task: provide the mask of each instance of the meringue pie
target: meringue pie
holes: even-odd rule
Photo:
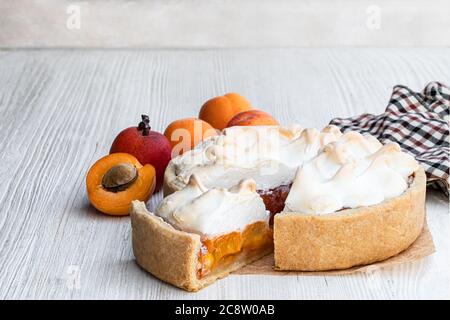
[[[426,178],[424,171],[415,159],[404,153],[396,143],[381,144],[374,136],[351,132],[342,133],[336,126],[328,126],[320,130],[292,125],[288,127],[270,126],[227,128],[219,135],[208,138],[193,149],[171,160],[164,175],[164,198],[153,213],[149,213],[142,202],[133,202],[131,213],[133,236],[133,250],[138,264],[157,277],[178,287],[192,291],[198,290],[233,271],[274,251],[275,269],[311,271],[342,269],[383,260],[399,253],[413,243],[420,233],[424,222]]]
[[[147,212],[143,203],[133,203],[132,208],[133,238],[133,247],[138,263],[157,277],[172,284],[190,291],[195,291],[221,277],[273,251],[273,237],[269,222],[270,213],[266,209],[262,200],[256,192],[256,185],[253,180],[247,179],[230,188],[206,188],[194,173],[184,188],[164,198],[157,207],[154,214]]]

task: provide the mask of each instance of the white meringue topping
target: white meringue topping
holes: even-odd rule
[[[155,214],[159,216],[176,228],[183,231],[195,233],[205,236],[214,236],[244,229],[248,225],[258,221],[263,221],[268,223],[270,214],[266,209],[262,199],[256,192],[256,185],[254,181],[249,179],[243,181],[229,189],[217,188],[213,188],[209,189],[202,184],[195,174],[190,177],[189,182],[183,189],[172,194],[163,199],[156,209]]]
[[[374,205],[387,199],[401,195],[408,187],[408,178],[418,169],[419,163],[411,156],[402,152],[398,144],[394,143],[389,143],[383,146],[377,139],[369,135],[364,136],[356,132],[347,132],[337,141],[329,144],[313,159],[305,163],[298,169],[289,194],[286,200],[284,212],[295,212],[307,214],[323,214],[332,213],[344,208],[351,208]]]
[[[291,125],[290,127],[268,126],[251,126],[226,128],[221,135],[211,137],[192,150],[172,160],[175,168],[176,179],[172,183],[181,188],[187,184],[190,176],[194,174],[208,187],[218,187],[229,188],[239,182],[243,177],[255,179],[258,190],[268,190],[286,184],[291,184],[298,166],[317,155],[320,149],[327,144],[338,139],[342,134],[338,128],[334,126],[325,127],[321,132],[313,128],[304,129],[297,125]]]

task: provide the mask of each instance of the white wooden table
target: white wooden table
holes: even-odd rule
[[[349,116],[365,112],[379,113],[385,108],[393,84],[404,84],[420,91],[432,79],[450,83],[450,49],[276,49],[268,50],[249,50],[98,51],[82,50],[0,51],[0,298],[59,298],[192,299],[215,298],[267,299],[360,298],[449,298],[450,242],[449,204],[446,196],[429,191],[427,201],[428,221],[437,249],[435,254],[421,261],[372,274],[360,274],[345,276],[248,276],[232,275],[197,293],[187,293],[163,283],[141,270],[134,262],[131,248],[129,217],[114,218],[98,214],[87,202],[84,182],[86,171],[95,160],[107,153],[115,134],[125,127],[137,124],[141,113],[149,114],[154,129],[161,130],[173,119],[196,115],[202,103],[210,97],[232,91],[240,92],[257,106],[270,112],[283,123],[298,122],[304,125],[322,127],[334,116]],[[151,210],[162,196],[156,194],[149,204]]]

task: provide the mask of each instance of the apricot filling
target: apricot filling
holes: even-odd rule
[[[206,238],[202,239],[202,247],[199,255],[197,275],[200,279],[214,271],[231,264],[235,261],[242,255],[250,255],[270,249],[273,245],[273,234],[267,223],[260,221],[246,227],[243,232],[238,231],[212,238]]]
[[[273,246],[272,229],[263,222],[257,222],[250,225],[242,232],[234,232],[213,238],[206,238],[202,239],[202,247],[199,256],[197,276],[201,278],[209,274],[218,268],[223,267],[235,261],[240,254],[249,254],[253,251],[269,249]],[[284,209],[285,201],[289,193],[292,184],[284,185],[268,190],[256,190],[262,198],[266,208],[271,213],[269,224],[273,224],[274,215],[280,212]]]

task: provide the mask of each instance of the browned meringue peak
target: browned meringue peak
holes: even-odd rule
[[[382,144],[375,137],[371,135],[363,135],[357,132],[353,131],[348,131],[341,136],[338,140],[332,142],[324,147],[321,153],[323,157],[324,156],[338,163],[345,163],[352,160],[372,153],[381,148]]]
[[[209,236],[223,234],[238,230],[244,229],[247,225],[259,221],[264,221],[268,223],[270,214],[265,208],[263,201],[256,192],[256,185],[254,181],[249,179],[243,180],[229,189],[223,188],[206,188],[195,174],[190,177],[188,184],[183,189],[172,194],[163,199],[156,209],[155,214],[161,217],[179,230],[196,233]]]
[[[373,137],[369,135],[364,135],[354,132],[350,132],[343,135],[339,140],[328,145],[313,159],[303,164],[298,170],[286,202],[284,211],[311,214],[325,214],[335,212],[343,208],[352,208],[377,204],[385,200],[402,194],[408,188],[408,178],[418,169],[419,163],[411,156],[402,152],[398,144],[390,143],[383,145]]]
[[[207,187],[215,186],[228,188],[237,184],[243,177],[255,179],[258,190],[266,190],[274,188],[280,185],[292,183],[296,168],[304,162],[314,157],[324,145],[337,140],[342,134],[336,126],[327,126],[322,131],[312,128],[304,129],[297,125],[292,125],[288,127],[272,126],[234,127],[225,129],[222,135],[209,138],[194,149],[172,160],[175,168],[176,178],[172,183],[180,188],[186,185],[191,174],[196,174]]]

